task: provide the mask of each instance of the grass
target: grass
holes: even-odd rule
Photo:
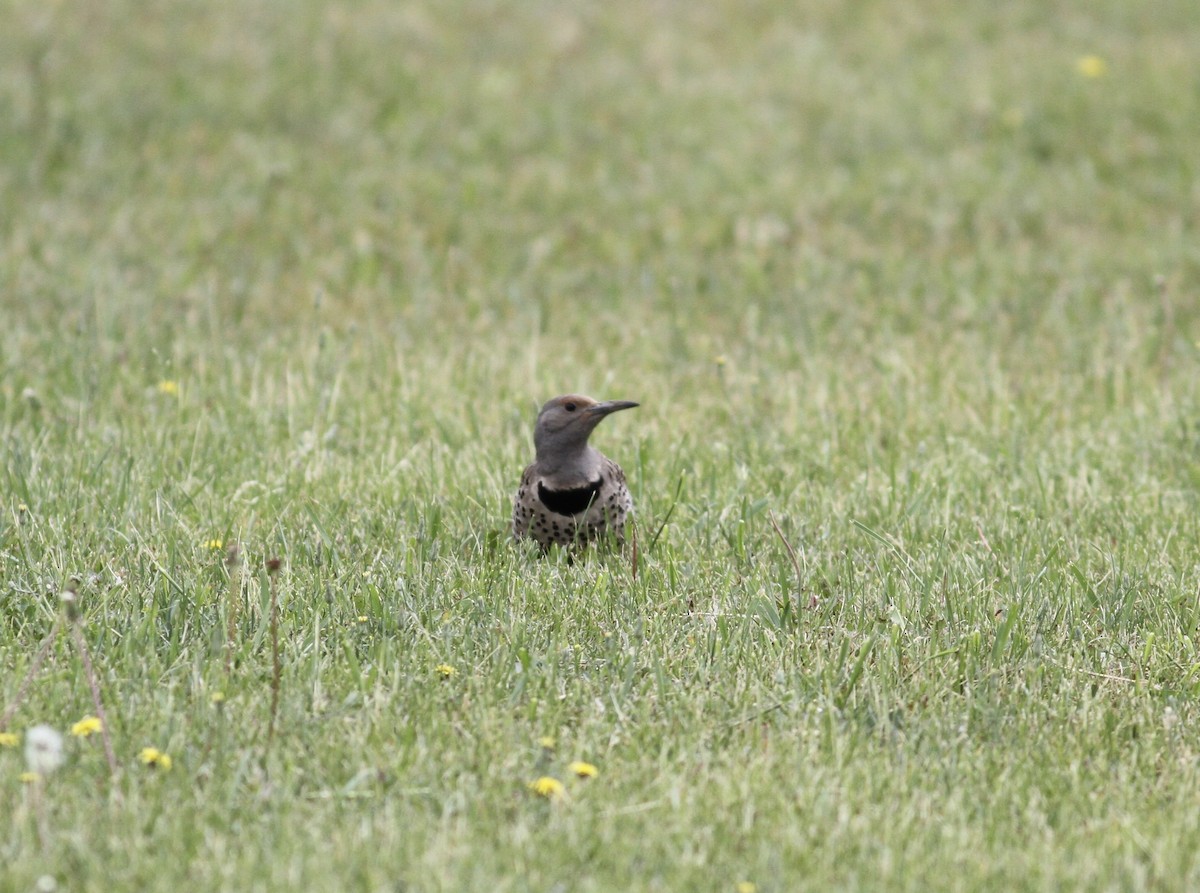
[[[42,722],[66,732],[102,696],[118,768],[111,774],[99,737],[67,740],[67,764],[38,784],[22,784],[20,746],[0,752],[0,891],[27,891],[46,876],[68,890],[731,890],[1189,890],[1200,881],[1199,709],[1200,251],[1196,230],[1197,19],[1188,0],[1159,2],[1152,17],[1123,3],[707,3],[185,3],[7,4],[0,44],[0,365],[0,698],[16,734]],[[626,467],[639,509],[641,554],[542,561],[506,540],[506,519],[539,401],[570,390],[643,403],[600,427],[595,442]],[[92,681],[57,602],[74,577]],[[563,782],[563,797],[542,799],[527,786],[544,775]],[[171,755],[168,773],[139,764],[145,746]],[[48,655],[21,701],[16,695],[52,629]],[[595,779],[571,777],[572,760],[596,764]]]

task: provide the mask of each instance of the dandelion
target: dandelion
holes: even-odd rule
[[[42,724],[28,730],[25,742],[25,758],[28,769],[40,776],[47,775],[63,764],[63,740],[61,735],[50,726]]]
[[[457,675],[458,672],[456,668],[448,664],[443,663],[435,666],[435,672],[443,679],[449,679]]]
[[[367,615],[358,615],[357,620],[358,623],[363,624],[367,623],[369,619]]]
[[[1076,61],[1076,69],[1082,76],[1091,79],[1095,79],[1103,77],[1107,72],[1107,64],[1104,59],[1096,55],[1089,54],[1079,57]]]
[[[757,889],[757,885],[753,882],[748,880],[741,880],[736,885],[736,889],[737,893],[756,893]]]
[[[553,751],[556,746],[556,739],[552,736],[543,736],[538,739],[539,746],[546,750]]]
[[[568,771],[580,778],[588,779],[596,777],[598,773],[597,767],[590,763],[582,761],[574,761],[568,765]]]
[[[73,624],[77,622],[80,618],[79,609],[79,599],[75,586],[77,582],[73,580],[63,592],[59,596],[59,602],[63,607],[68,620]]]
[[[146,747],[140,751],[138,757],[139,761],[149,768],[156,769],[160,769],[165,772],[170,771],[172,767],[172,760],[170,756],[156,748],[152,747]]]
[[[26,731],[24,754],[28,770],[19,776],[21,781],[30,786],[30,796],[37,824],[38,834],[44,849],[50,837],[50,829],[46,805],[42,795],[42,788],[45,777],[63,764],[63,739],[60,733],[48,725],[40,724]]]
[[[530,782],[528,786],[533,793],[541,797],[548,799],[556,799],[561,797],[564,792],[564,786],[560,781],[552,777],[546,776],[542,776],[534,781]]]
[[[210,704],[217,706],[221,705],[225,700],[225,694],[221,691],[215,691],[209,696]]]
[[[20,738],[18,734],[9,732],[0,732],[0,747],[7,748],[12,748],[17,746],[20,742]]]
[[[93,734],[102,730],[103,726],[101,720],[94,716],[90,715],[73,724],[70,730],[70,734],[75,737],[86,738]]]
[[[218,538],[212,538],[202,542],[204,548],[209,550],[218,551],[222,549],[224,545],[223,541]]]
[[[156,387],[159,393],[168,396],[174,396],[179,394],[179,385],[177,381],[168,379],[164,379],[159,382]]]

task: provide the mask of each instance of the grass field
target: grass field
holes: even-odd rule
[[[4,0],[0,36],[0,703],[0,891],[394,891],[1193,890],[1200,886],[1200,163],[1200,22],[1193,2],[672,2],[112,2]],[[507,540],[508,511],[541,400],[570,390],[643,404],[602,424],[593,442],[624,465],[638,505],[639,553],[542,560]],[[64,765],[31,781],[20,736],[42,722],[66,735]],[[105,712],[115,771],[99,734],[68,734],[94,707],[93,681]],[[66,620],[59,593],[77,588],[80,620]],[[170,771],[143,765],[144,747],[170,756]]]

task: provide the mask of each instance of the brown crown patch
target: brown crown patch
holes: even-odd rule
[[[562,396],[555,399],[554,403],[559,406],[564,407],[569,403],[574,403],[577,409],[584,409],[597,404],[599,402],[584,395],[571,394]]]

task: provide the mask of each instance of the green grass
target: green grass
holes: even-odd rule
[[[0,891],[26,891],[47,874],[64,890],[737,890],[1062,890],[1191,890],[1200,882],[1200,299],[1195,122],[1200,119],[1200,25],[1192,0],[1064,2],[662,3],[116,2],[6,3],[0,46],[0,709],[14,704],[11,733],[45,722],[63,731],[94,708],[78,648],[61,632],[22,702],[14,702],[74,576],[119,769],[111,776],[98,738],[67,741],[67,763],[39,787],[21,783],[21,748],[0,749]],[[507,515],[540,400],[570,390],[643,403],[600,427],[595,442],[626,467],[638,506],[640,554],[542,561],[506,540]],[[277,558],[281,679],[272,738],[271,558]],[[548,803],[526,787],[542,774],[563,780],[567,796]],[[172,755],[167,774],[137,763],[147,745]],[[241,569],[232,573],[212,540],[240,544]],[[568,777],[576,758],[599,767],[591,781]],[[1099,79],[1076,67],[1087,54],[1107,63]]]

